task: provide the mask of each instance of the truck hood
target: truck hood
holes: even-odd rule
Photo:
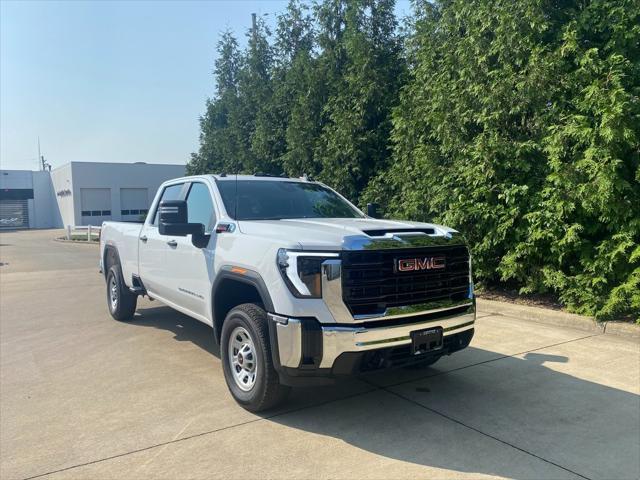
[[[390,234],[396,231],[401,231],[409,229],[433,229],[433,236],[447,236],[456,231],[440,225],[426,223],[405,221],[383,220],[368,218],[319,218],[317,219],[298,219],[276,220],[244,221],[237,222],[241,233],[279,240],[284,246],[309,250],[342,250],[345,237],[353,238],[361,236],[363,240]]]

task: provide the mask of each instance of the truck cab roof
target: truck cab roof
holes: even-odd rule
[[[220,173],[222,174],[217,174],[209,175],[217,181],[233,181],[237,180],[272,181],[305,182],[313,182],[313,179],[306,177],[294,177],[276,176],[268,174],[259,174],[248,175],[244,174],[240,175]]]

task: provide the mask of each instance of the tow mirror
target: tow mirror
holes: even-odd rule
[[[160,202],[159,211],[159,232],[161,235],[184,236],[191,234],[198,237],[204,236],[204,226],[200,223],[188,223],[188,217],[187,202],[184,200],[165,200]]]
[[[375,218],[379,218],[379,214],[378,209],[381,206],[377,203],[367,203],[367,215],[370,217]]]

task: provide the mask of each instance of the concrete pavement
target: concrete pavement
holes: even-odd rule
[[[0,238],[0,479],[51,478],[457,478],[640,478],[640,344],[635,340],[480,312],[472,346],[422,371],[402,370],[382,373],[328,387],[297,390],[280,410],[260,416],[248,413],[236,405],[226,390],[218,353],[209,328],[156,302],[140,301],[137,319],[129,324],[113,321],[106,309],[104,280],[97,273],[97,247],[54,242],[56,231],[1,232]]]

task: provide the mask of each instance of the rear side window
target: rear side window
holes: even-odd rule
[[[165,187],[161,196],[160,200],[156,206],[154,214],[153,226],[158,226],[158,208],[161,201],[166,200],[176,200],[180,198],[180,194],[183,186],[182,182],[181,184],[172,185]]]
[[[205,228],[205,232],[209,233],[212,229],[214,222],[214,210],[210,192],[207,186],[202,183],[196,182],[191,185],[187,199],[188,217],[188,223],[199,223],[203,224]]]

